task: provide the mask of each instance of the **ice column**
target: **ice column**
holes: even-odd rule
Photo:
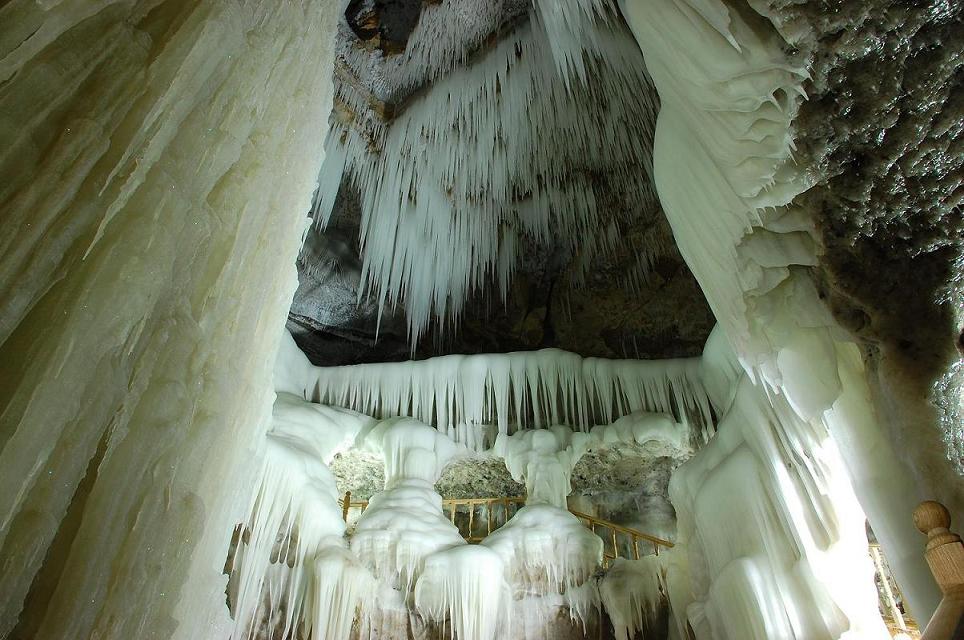
[[[585,452],[592,438],[587,434],[573,431],[566,426],[556,426],[549,429],[541,429],[518,432],[510,436],[502,434],[498,436],[493,452],[504,458],[507,467],[514,480],[525,483],[527,494],[527,505],[546,504],[565,509],[567,496],[571,491],[570,481],[572,470]]]
[[[0,634],[60,640],[155,637],[210,640],[228,625],[221,564],[235,523],[241,521],[259,469],[255,448],[268,426],[272,400],[271,368],[296,280],[294,263],[321,160],[320,150],[331,106],[331,71],[337,2],[162,0],[147,2],[44,2],[10,0],[0,4],[0,308],[0,551],[4,565],[0,596]]]
[[[397,590],[398,602],[404,602],[418,577],[425,557],[436,551],[465,543],[456,527],[442,513],[441,497],[433,487],[445,462],[457,452],[456,445],[430,427],[411,419],[399,418],[381,422],[361,437],[366,448],[381,452],[385,464],[386,490],[372,497],[367,508],[358,521],[351,542],[351,547],[379,580]]]
[[[769,26],[760,3],[725,3],[718,0],[621,0],[620,5],[638,40],[662,103],[654,146],[654,175],[660,199],[683,257],[698,280],[743,369],[764,388],[756,392],[773,400],[773,412],[789,414],[780,428],[799,433],[801,463],[821,469],[814,477],[834,486],[850,482],[860,501],[831,505],[821,499],[812,515],[828,533],[823,545],[862,536],[862,523],[839,515],[862,506],[885,549],[915,615],[926,620],[939,598],[920,556],[907,556],[917,537],[909,518],[919,498],[910,468],[899,458],[871,404],[858,348],[838,326],[817,293],[809,268],[817,264],[815,233],[810,213],[794,205],[794,198],[810,186],[811,174],[794,161],[792,127],[807,75],[805,61],[788,56],[789,44],[776,20]],[[809,504],[807,483],[780,485],[780,500]],[[841,610],[848,609],[833,588],[838,579],[832,571],[817,578]],[[792,476],[800,463],[787,461],[781,474]],[[766,467],[780,460],[762,454],[758,460]],[[748,446],[759,446],[760,432],[747,437]],[[941,496],[947,489],[933,485],[927,489]],[[856,626],[864,615],[850,608]],[[763,590],[764,573],[753,584]],[[827,628],[846,629],[831,622]],[[832,434],[835,448],[826,443]],[[764,590],[757,592],[763,606]]]

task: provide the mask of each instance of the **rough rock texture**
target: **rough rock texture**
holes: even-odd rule
[[[579,506],[605,519],[630,526],[642,526],[657,520],[669,509],[669,517],[673,516],[667,498],[670,475],[683,461],[680,453],[638,445],[596,446],[587,452],[573,469],[571,498],[577,500]],[[501,458],[481,456],[457,459],[446,465],[434,488],[445,498],[511,497],[525,495],[525,486],[513,479]],[[340,494],[350,491],[353,500],[365,500],[384,489],[384,467],[379,457],[356,449],[337,454],[329,466],[336,479],[336,485]]]
[[[794,201],[814,214],[824,249],[816,275],[836,319],[865,341],[865,355],[878,405],[892,418],[893,436],[914,450],[934,449],[933,464],[947,464],[932,443],[942,438],[951,464],[964,473],[964,437],[961,432],[962,278],[964,171],[964,5],[944,0],[800,3],[772,0],[757,9],[773,18],[780,31],[812,60],[808,96],[796,121],[799,160],[810,165],[816,185]],[[943,433],[933,433],[937,422],[943,425]]]
[[[634,446],[590,450],[575,467],[572,479],[573,495],[587,498],[596,509],[596,515],[604,519],[629,526],[637,524],[650,508],[655,507],[661,510],[668,504],[668,487],[671,474],[685,460],[668,456],[650,457],[642,454]]]

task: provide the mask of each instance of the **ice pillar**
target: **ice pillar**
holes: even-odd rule
[[[272,401],[271,368],[296,280],[294,262],[321,159],[320,149],[331,105],[331,63],[337,2],[279,3],[266,1],[42,2],[11,0],[0,7],[0,217],[4,230],[0,244],[0,514],[0,638],[15,634],[48,639],[105,638],[214,638],[227,623],[220,566],[235,522],[241,521],[256,463],[253,445],[265,431]]]

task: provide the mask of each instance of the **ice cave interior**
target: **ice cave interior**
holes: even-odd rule
[[[779,640],[918,638],[943,597],[911,515],[923,500],[939,501],[959,528],[964,512],[964,288],[964,4],[940,0],[0,0],[0,640]]]

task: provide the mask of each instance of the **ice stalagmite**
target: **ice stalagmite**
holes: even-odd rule
[[[603,542],[566,509],[566,497],[570,492],[570,474],[591,440],[588,434],[571,431],[568,427],[558,426],[551,429],[520,432],[510,436],[500,435],[493,453],[503,456],[514,478],[525,483],[528,495],[526,504],[505,525],[483,540],[482,545],[500,556],[506,568],[506,578],[512,589],[512,618],[522,625],[534,624],[538,628],[546,626],[562,606],[585,627],[591,609],[598,609],[598,595],[592,575],[601,562]]]
[[[363,634],[406,633],[405,626],[409,623],[407,607],[411,597],[422,616],[439,624],[448,624],[458,640],[494,640],[495,622],[502,600],[502,567],[500,559],[491,552],[468,548],[458,529],[442,512],[442,499],[433,487],[447,461],[463,449],[433,428],[408,418],[398,418],[379,423],[360,437],[364,446],[381,452],[386,469],[386,490],[372,497],[367,508],[358,521],[351,542],[351,548],[371,570],[379,584],[379,595],[364,607],[362,624]]]
[[[326,464],[336,454],[352,445],[356,434],[376,421],[341,409],[312,404],[291,394],[279,393],[275,405],[271,429],[267,436],[265,463],[251,511],[239,534],[233,561],[235,636],[238,640],[266,635],[314,633],[330,640],[346,640],[361,602],[372,597],[374,582],[370,574],[348,550],[343,536],[345,529],[334,479]]]
[[[271,368],[295,282],[294,262],[322,157],[319,152],[332,102],[330,69],[338,3],[187,0],[140,2],[42,2],[11,0],[0,4],[0,235],[0,555],[5,561],[0,589],[0,634],[63,640],[83,638],[213,638],[228,624],[221,564],[235,523],[241,521],[259,466],[255,450],[267,427],[272,399]]]

